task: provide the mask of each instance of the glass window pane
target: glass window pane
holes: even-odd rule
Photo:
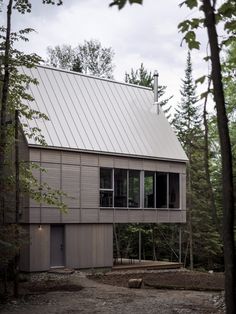
[[[157,172],[156,175],[156,207],[159,208],[167,208],[167,173]]]
[[[144,207],[147,208],[154,208],[154,172],[145,172],[144,183]]]
[[[112,189],[112,169],[106,168],[100,168],[100,188],[103,189]]]
[[[115,169],[114,172],[114,194],[114,206],[117,207],[127,207],[127,170],[121,169]]]
[[[129,207],[137,208],[140,207],[140,171],[130,170],[129,173]]]
[[[177,173],[169,173],[169,208],[178,208],[180,207],[179,184],[179,174]]]
[[[100,207],[113,207],[113,200],[112,202],[113,195],[113,191],[100,191]]]

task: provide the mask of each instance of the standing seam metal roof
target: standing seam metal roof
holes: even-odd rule
[[[164,114],[161,109],[159,115],[155,114],[156,109],[153,105],[153,91],[148,88],[85,75],[78,73],[40,66],[34,69],[23,69],[24,73],[38,80],[39,85],[29,85],[29,91],[35,100],[27,104],[32,108],[48,115],[49,121],[42,119],[26,121],[31,128],[37,126],[41,130],[49,147],[84,150],[88,151],[139,156],[162,159],[170,159],[186,161],[187,157]],[[32,139],[28,139],[28,144],[38,144]]]

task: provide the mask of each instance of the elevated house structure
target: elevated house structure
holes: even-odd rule
[[[24,69],[24,73],[38,80],[39,84],[29,86],[29,91],[35,100],[29,106],[48,115],[49,120],[28,121],[31,127],[39,127],[48,145],[44,147],[29,139],[25,145],[26,159],[45,168],[47,173],[36,169],[33,174],[41,182],[47,182],[52,188],[61,189],[68,194],[63,199],[68,207],[68,213],[63,213],[57,208],[30,200],[22,210],[21,221],[29,236],[29,242],[21,252],[21,271],[44,271],[52,267],[63,266],[77,268],[111,267],[113,263],[113,223],[186,223],[186,156],[172,129],[160,107],[157,113],[152,89],[46,67],[38,66],[37,69]]]

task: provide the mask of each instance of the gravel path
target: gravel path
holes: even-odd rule
[[[0,309],[2,314],[14,313],[23,314],[71,314],[84,313],[123,314],[127,313],[142,314],[147,313],[154,314],[158,313],[162,314],[177,313],[185,314],[202,313],[222,313],[216,306],[219,293],[173,290],[139,289],[130,289],[102,284],[88,279],[84,273],[76,273],[65,278],[73,285],[79,285],[84,288],[79,291],[68,292],[64,291],[50,292],[27,295],[19,301],[12,301]]]

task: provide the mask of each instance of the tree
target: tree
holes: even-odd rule
[[[136,70],[135,71],[132,67],[130,74],[126,72],[125,75],[125,82],[132,84],[149,87],[153,89],[154,87],[154,76],[152,72],[148,72],[148,70],[144,67],[143,63],[141,63],[140,68]],[[159,105],[162,107],[165,114],[168,120],[170,117],[170,111],[171,107],[169,106],[165,107],[168,103],[168,102],[173,96],[169,97],[169,98],[159,101]],[[158,89],[158,99],[159,99],[165,94],[167,86],[160,86],[159,84]]]
[[[182,81],[181,94],[181,101],[177,108],[172,122],[178,137],[188,157],[189,161],[187,169],[187,228],[184,228],[183,240],[186,247],[184,260],[186,265],[189,250],[190,264],[192,270],[194,266],[194,259],[198,265],[204,261],[204,264],[211,268],[213,264],[214,258],[217,254],[221,256],[221,249],[220,240],[218,235],[213,227],[210,217],[208,202],[205,191],[207,187],[207,182],[205,176],[204,167],[204,162],[203,135],[200,110],[197,100],[196,91],[196,84],[193,79],[192,72],[192,65],[190,52],[188,52],[185,73],[185,77]]]
[[[38,118],[47,118],[44,114],[30,108],[26,103],[33,100],[26,90],[29,84],[36,84],[37,82],[20,71],[21,66],[31,68],[38,64],[41,58],[34,54],[27,55],[18,50],[14,47],[14,43],[19,40],[28,41],[27,35],[32,31],[29,27],[14,33],[12,30],[12,10],[15,10],[22,14],[30,12],[32,6],[29,0],[22,1],[14,0],[9,0],[7,6],[7,11],[6,26],[0,27],[0,36],[1,40],[0,45],[0,60],[1,64],[0,83],[0,187],[0,246],[1,252],[0,257],[0,263],[1,269],[7,266],[10,261],[14,260],[14,274],[15,278],[14,285],[14,293],[16,297],[18,296],[19,250],[22,242],[21,233],[21,229],[19,225],[19,190],[18,185],[21,178],[22,190],[30,193],[34,187],[44,188],[44,185],[39,184],[33,177],[29,169],[23,162],[20,164],[18,160],[18,115],[26,117],[27,119]],[[45,193],[47,200],[51,203],[55,201],[58,205],[63,207],[61,200],[61,192],[52,190],[48,187],[49,194]],[[40,129],[34,128],[27,131],[29,135],[36,138],[39,142],[43,143],[43,137],[39,135]],[[12,151],[14,141],[15,143],[15,168],[12,168],[12,161],[8,154]],[[14,215],[10,222],[6,223],[5,215],[10,210]],[[42,3],[55,4],[55,2],[50,0],[43,0]],[[15,202],[11,202],[13,191],[15,194]],[[34,190],[31,196],[38,196]],[[61,0],[57,0],[57,5],[62,4]],[[42,195],[39,191],[40,196],[39,199],[42,200]],[[27,126],[22,123],[24,129]]]
[[[47,48],[47,52],[49,57],[46,63],[51,66],[83,73],[110,79],[113,78],[113,72],[114,66],[112,62],[113,61],[114,53],[111,47],[107,48],[102,46],[98,40],[93,40],[87,41],[85,40],[83,44],[79,44],[77,47],[73,48],[69,45],[55,46],[54,48],[50,47]]]
[[[180,4],[187,6],[190,10],[198,8],[201,13],[203,13],[203,17],[186,20],[178,25],[179,30],[185,34],[184,38],[190,49],[199,49],[200,43],[196,38],[195,30],[201,27],[205,28],[208,36],[211,55],[210,58],[212,69],[211,77],[213,84],[213,93],[216,106],[217,116],[217,123],[219,135],[222,167],[223,206],[223,238],[224,248],[225,278],[225,296],[227,313],[236,313],[236,302],[235,298],[236,292],[236,260],[234,236],[234,222],[235,212],[234,193],[233,174],[232,153],[226,109],[225,97],[223,88],[221,63],[220,58],[220,52],[223,45],[231,43],[236,40],[235,34],[236,12],[236,5],[235,1],[227,0],[224,1],[216,8],[217,0],[185,0]],[[225,31],[228,36],[219,44],[216,25],[222,22]],[[126,0],[114,0],[110,5],[117,5],[119,9],[122,9],[128,1]],[[144,0],[129,0],[129,3],[138,3],[142,4]]]

